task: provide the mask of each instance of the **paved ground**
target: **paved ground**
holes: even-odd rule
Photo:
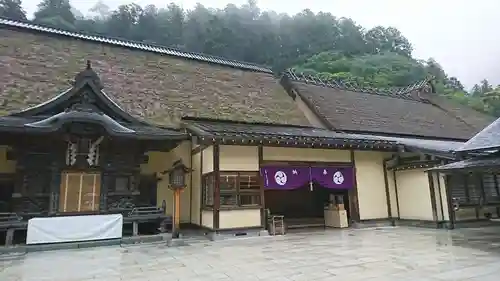
[[[154,244],[124,247],[105,247],[92,249],[31,253],[20,259],[0,259],[0,281],[86,281],[91,280],[110,281],[125,280],[129,281],[184,280],[188,281],[205,280],[237,281],[256,280],[288,281],[293,280],[346,280],[350,281],[361,280],[385,281],[396,280],[470,280],[495,281],[500,280],[500,238],[500,229],[476,230],[472,229],[456,231],[451,234],[444,230],[432,230],[413,228],[395,228],[397,229],[326,231],[291,234],[281,237],[253,238],[195,244],[188,246],[172,248]]]

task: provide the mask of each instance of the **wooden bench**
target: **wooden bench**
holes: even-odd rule
[[[0,213],[0,231],[6,231],[5,247],[6,246],[12,246],[15,232],[17,230],[23,230],[27,229],[27,221],[23,221],[23,217],[15,213]]]

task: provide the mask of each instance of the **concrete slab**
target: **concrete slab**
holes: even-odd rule
[[[183,247],[169,247],[163,242],[147,244],[127,245],[27,253],[22,256],[0,258],[0,281],[78,281],[101,280],[109,281],[120,280],[134,281],[179,280],[194,281],[229,280],[280,280],[284,281],[307,280],[355,280],[420,280],[444,281],[451,280],[497,280],[500,273],[500,248],[496,244],[498,239],[500,246],[500,229],[473,229],[450,231],[443,230],[397,227],[391,228],[335,230],[318,230],[261,238],[235,239],[212,242],[189,244]]]

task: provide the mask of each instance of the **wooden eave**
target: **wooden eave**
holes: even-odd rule
[[[317,132],[318,130],[314,128],[304,127],[295,127],[283,125],[265,124],[243,124],[239,123],[238,126],[248,126],[249,130],[253,126],[265,126],[270,132],[264,133],[240,132],[231,132],[223,127],[228,122],[220,122],[221,130],[204,130],[199,124],[203,122],[198,123],[189,121],[191,122],[184,122],[184,126],[191,135],[195,136],[199,139],[199,143],[207,145],[215,144],[230,145],[258,145],[288,147],[335,149],[377,150],[384,151],[397,151],[399,147],[395,142],[380,140],[375,140],[370,138],[360,139],[349,138],[340,134],[326,130],[319,130],[324,132],[326,136],[308,136],[307,131],[309,130]],[[280,131],[280,129],[288,129],[291,128],[303,130],[304,134],[291,135]]]

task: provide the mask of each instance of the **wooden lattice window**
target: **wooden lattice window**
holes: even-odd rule
[[[482,176],[482,180],[485,196],[485,201],[488,202],[499,202],[500,200],[500,195],[498,183],[498,175],[490,174],[485,174]]]
[[[221,206],[235,207],[242,206],[261,206],[262,203],[260,189],[260,177],[258,172],[221,172],[220,177],[220,198]]]
[[[205,207],[212,207],[214,203],[214,179],[213,174],[206,174],[208,175],[203,175],[202,180],[202,206]]]

